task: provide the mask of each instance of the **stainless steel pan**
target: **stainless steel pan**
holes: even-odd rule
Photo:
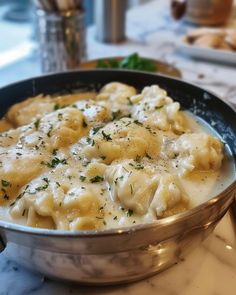
[[[186,212],[163,219],[151,224],[135,226],[115,230],[95,231],[68,232],[31,228],[0,221],[0,244],[1,250],[5,249],[7,256],[12,259],[32,270],[40,272],[49,277],[89,284],[110,284],[128,282],[143,278],[163,270],[177,262],[190,251],[196,247],[212,232],[216,225],[226,212],[231,204],[236,190],[236,181],[235,181],[221,193],[210,200]],[[1,116],[5,113],[9,106],[28,97],[42,93],[48,94],[53,93],[66,93],[82,88],[87,90],[98,89],[105,84],[112,81],[118,81],[130,84],[139,89],[152,84],[158,84],[165,89],[174,99],[179,101],[184,108],[192,111],[209,123],[214,122],[214,128],[225,141],[232,154],[232,160],[235,166],[236,144],[236,114],[229,106],[214,95],[193,85],[177,80],[157,75],[131,71],[107,70],[94,70],[90,71],[81,71],[56,74],[26,80],[0,89]]]

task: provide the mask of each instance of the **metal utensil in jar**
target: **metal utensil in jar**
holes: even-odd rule
[[[79,67],[80,63],[86,59],[85,29],[84,22],[84,12],[81,10],[73,10],[62,13],[49,12],[45,10],[39,9],[37,11],[37,24],[38,38],[40,47],[41,63],[43,73],[52,72],[57,72],[71,69],[75,69]]]

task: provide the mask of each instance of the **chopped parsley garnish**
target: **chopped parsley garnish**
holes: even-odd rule
[[[133,214],[133,210],[132,209],[128,209],[127,214],[128,217],[131,217]]]
[[[1,182],[2,186],[5,187],[11,186],[11,183],[7,181],[2,179]]]
[[[67,105],[61,105],[57,103],[54,105],[54,110],[57,111],[55,110],[61,109],[67,107]]]
[[[110,135],[105,133],[106,132],[102,131],[103,138],[107,141],[111,141],[112,139]]]
[[[122,167],[125,171],[129,173],[129,169],[128,171],[123,165]]]
[[[103,181],[105,179],[102,177],[97,175],[97,176],[94,177],[90,179],[91,184],[92,183],[95,183]]]
[[[113,220],[117,220],[118,217],[116,215],[113,219]]]
[[[141,158],[141,156],[137,155],[135,159],[136,162],[140,162]]]
[[[164,107],[162,106],[155,106],[155,110],[159,110],[160,109]]]
[[[117,111],[113,111],[112,114],[112,121],[116,120],[121,114],[121,111],[119,110]]]
[[[56,153],[57,155],[58,149],[53,149],[52,153],[55,157]]]
[[[99,127],[94,127],[92,130],[93,135],[94,135],[103,127],[101,126],[97,126]]]
[[[118,60],[114,58],[102,59],[98,61],[96,67],[99,68],[116,68],[129,69],[133,69],[145,71],[150,72],[155,72],[159,69],[157,67],[156,62],[155,62],[149,59],[140,57],[138,53],[133,53],[131,54],[126,56],[120,60]]]
[[[95,141],[89,137],[88,136],[86,140],[89,145],[90,143],[92,147],[93,146],[95,145]]]
[[[133,167],[134,169],[139,170],[144,169],[144,166],[139,163],[138,162],[135,166],[133,163],[129,163],[129,165]]]
[[[81,174],[80,179],[83,183],[86,179],[86,177],[82,175]]]
[[[61,121],[62,121],[63,115],[62,113],[58,113],[58,120]]]
[[[99,208],[99,210],[103,210],[106,206],[106,203],[104,203],[104,205]]]
[[[133,187],[131,183],[130,186],[131,194],[133,194]]]
[[[35,188],[35,191],[39,192],[40,191],[47,189],[49,185],[49,181],[48,178],[44,178],[42,179],[45,183],[45,185],[41,186]]]
[[[54,110],[57,110],[61,108],[59,104],[58,103],[54,105]]]
[[[53,129],[53,125],[51,124],[50,123],[50,127],[47,133],[47,136],[50,137],[51,137],[51,133]]]
[[[40,123],[40,119],[37,119],[34,123],[35,129],[38,130]]]
[[[22,198],[27,191],[27,190],[29,187],[29,185],[26,185],[25,190],[23,192],[18,195],[14,202],[10,204],[10,207],[14,206],[16,202]]]
[[[137,120],[134,120],[134,123],[137,125],[142,126],[143,124]]]
[[[127,97],[128,103],[128,105],[133,105],[133,103],[130,98],[131,97]]]
[[[67,160],[65,159],[60,159],[56,157],[52,159],[51,164],[50,162],[46,162],[42,161],[41,164],[44,165],[45,165],[50,168],[54,168],[59,164],[67,165],[65,164],[67,164]]]
[[[149,159],[152,159],[151,156],[149,156],[147,152],[146,152],[145,156]]]

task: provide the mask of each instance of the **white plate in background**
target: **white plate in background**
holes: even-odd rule
[[[236,65],[236,51],[234,52],[218,49],[205,48],[194,45],[187,44],[184,40],[180,40],[177,45],[177,50],[191,57],[201,59],[217,62],[225,63],[233,65]]]

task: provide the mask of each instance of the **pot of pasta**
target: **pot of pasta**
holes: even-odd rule
[[[216,96],[196,86],[177,80],[153,74],[132,71],[110,70],[89,70],[55,74],[34,78],[13,84],[0,89],[1,116],[0,127],[0,244],[7,256],[28,268],[38,271],[49,277],[87,284],[112,284],[134,281],[161,271],[177,262],[209,235],[232,203],[235,191],[236,117],[234,111]]]

